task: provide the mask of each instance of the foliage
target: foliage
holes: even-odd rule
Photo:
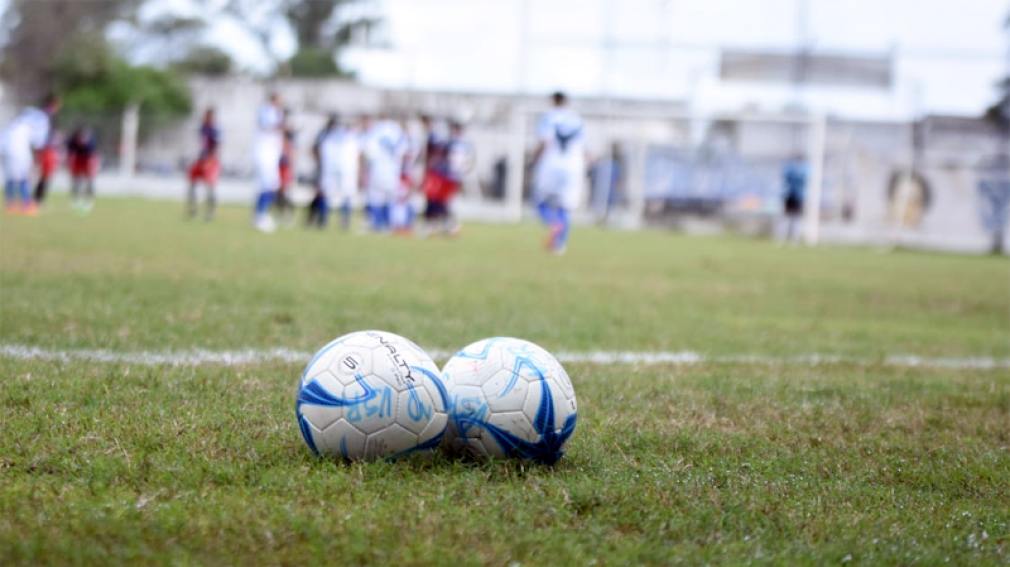
[[[71,46],[83,36],[102,35],[108,23],[117,18],[129,16],[141,4],[140,0],[13,0],[4,16],[5,24],[10,30],[9,40],[3,48],[0,68],[3,78],[23,100],[32,102],[42,94],[54,88],[52,77],[55,59],[53,55],[65,54]]]
[[[114,137],[122,113],[130,104],[140,104],[142,133],[149,132],[171,121],[188,115],[191,109],[190,92],[184,80],[173,72],[145,66],[133,66],[117,55],[101,37],[83,36],[70,45],[65,53],[56,59],[53,70],[53,78],[56,88],[61,94],[64,105],[61,119],[68,123],[87,121],[98,127],[106,140]]]
[[[172,66],[181,73],[209,76],[222,76],[230,74],[233,69],[233,61],[228,54],[216,48],[208,46],[201,46],[193,49],[183,58]]]
[[[310,47],[300,49],[286,64],[287,70],[292,76],[312,78],[347,75],[336,65],[333,50]]]

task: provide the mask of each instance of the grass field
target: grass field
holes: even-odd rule
[[[244,209],[225,209],[215,224],[186,223],[177,204],[108,199],[86,218],[74,217],[59,200],[41,218],[0,218],[0,345],[124,352],[287,347],[308,352],[346,331],[377,327],[402,334],[428,347],[447,351],[488,335],[517,335],[556,350],[690,350],[706,355],[757,355],[762,362],[681,365],[567,364],[579,397],[579,423],[567,456],[554,468],[507,463],[465,464],[442,457],[349,465],[312,458],[299,436],[292,405],[300,363],[180,366],[0,358],[0,565],[49,563],[344,564],[540,564],[713,563],[1010,564],[1010,373],[1005,369],[902,367],[882,363],[895,353],[935,358],[1010,357],[1010,263],[1003,259],[846,248],[778,248],[769,243],[731,238],[685,238],[662,232],[577,231],[564,258],[543,254],[537,227],[467,226],[459,241],[415,240],[287,230],[268,237],[251,232]],[[847,356],[846,362],[816,365],[789,363],[789,356],[814,354]]]

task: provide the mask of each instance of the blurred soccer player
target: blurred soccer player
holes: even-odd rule
[[[97,142],[93,131],[86,127],[78,127],[72,134],[66,145],[67,159],[71,177],[71,191],[72,203],[75,209],[82,213],[90,212],[94,205],[95,191],[95,177],[98,171],[99,161],[97,150]]]
[[[51,126],[45,145],[37,151],[36,158],[38,162],[39,176],[35,189],[34,198],[37,205],[41,206],[47,195],[49,184],[52,177],[58,168],[59,162],[59,154],[57,145],[55,128]]]
[[[24,110],[0,133],[0,153],[3,159],[3,167],[5,174],[5,210],[10,213],[33,215],[37,213],[37,207],[32,198],[29,187],[29,180],[35,151],[44,147],[50,135],[52,116],[58,111],[60,104],[59,98],[54,95],[48,95],[43,100],[40,108],[29,107]]]
[[[276,93],[271,93],[267,102],[259,108],[257,118],[257,132],[254,144],[254,161],[258,193],[254,214],[254,227],[259,231],[268,233],[276,231],[276,224],[269,212],[280,188],[279,166],[283,147],[283,113],[280,96]]]
[[[212,107],[205,111],[202,123],[199,131],[200,147],[200,152],[196,160],[189,169],[189,183],[187,195],[187,215],[191,218],[195,217],[198,212],[197,185],[202,182],[206,188],[206,201],[205,220],[210,221],[213,217],[216,205],[216,199],[215,190],[220,168],[218,156],[218,148],[220,141],[220,132],[216,124],[215,111]]]
[[[534,154],[535,167],[534,180],[534,195],[538,205],[538,211],[542,221],[550,230],[546,244],[547,248],[556,254],[562,254],[566,249],[570,226],[570,212],[580,204],[583,197],[586,160],[582,117],[567,107],[567,96],[557,91],[551,97],[553,108],[542,116],[537,127],[538,144]]]
[[[449,139],[442,141],[429,139],[427,146],[427,169],[423,187],[426,200],[424,215],[426,232],[436,231],[443,235],[454,235],[458,233],[459,227],[451,213],[451,201],[460,189],[463,176],[472,164],[473,148],[464,138],[464,127],[461,121],[451,121]]]
[[[320,209],[317,214],[319,227],[325,225],[329,209],[335,206],[339,212],[341,229],[347,230],[350,226],[352,203],[358,187],[360,154],[359,133],[353,128],[340,125],[337,115],[331,115],[326,125],[317,138],[315,149],[319,163],[319,185]]]
[[[423,145],[411,137],[407,123],[405,119],[401,119],[397,123],[403,133],[405,146],[404,155],[401,161],[401,169],[399,179],[390,207],[390,224],[393,232],[400,235],[407,235],[412,233],[416,212],[413,200],[416,183],[411,170],[413,165],[417,160],[421,152]]]
[[[280,158],[278,164],[279,188],[275,204],[281,219],[286,224],[291,222],[293,213],[293,206],[290,196],[290,191],[295,181],[295,132],[290,121],[291,115],[291,110],[286,107],[283,111],[282,126],[282,142]]]
[[[409,144],[405,132],[397,122],[383,116],[370,126],[365,135],[363,153],[367,167],[366,181],[366,193],[371,229],[376,232],[383,232],[390,229],[390,219],[391,205],[398,192],[408,153]]]
[[[796,155],[786,161],[783,167],[782,176],[784,188],[783,196],[784,224],[781,237],[784,242],[798,242],[800,234],[798,228],[803,215],[805,191],[807,178],[807,165],[802,156]]]

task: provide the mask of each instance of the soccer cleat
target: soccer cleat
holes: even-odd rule
[[[33,217],[38,216],[39,210],[37,205],[33,202],[29,202],[22,205],[20,210],[20,214],[27,216]]]

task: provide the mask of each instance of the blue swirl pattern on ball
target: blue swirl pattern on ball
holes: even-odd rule
[[[536,442],[531,442],[487,421],[488,407],[484,403],[478,409],[457,407],[458,399],[451,399],[448,405],[450,417],[457,431],[466,434],[471,428],[476,427],[486,431],[507,456],[536,461],[550,465],[555,464],[564,454],[563,447],[576,429],[577,413],[568,414],[561,425],[557,423],[553,394],[544,371],[532,357],[533,353],[525,343],[506,347],[515,358],[508,381],[498,394],[498,398],[503,398],[513,390],[524,370],[532,372],[540,386],[540,398],[532,424],[539,438]],[[487,361],[493,347],[500,342],[509,339],[493,338],[485,341],[481,348],[475,352],[459,351],[454,358]]]

